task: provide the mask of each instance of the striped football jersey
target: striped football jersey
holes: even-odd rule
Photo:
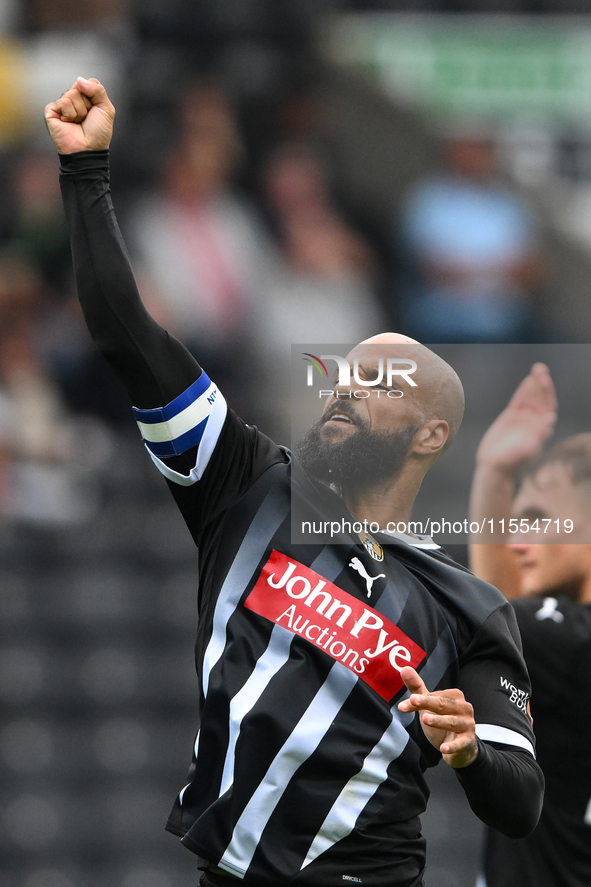
[[[183,397],[169,409],[149,412],[159,421],[147,422],[146,410],[135,413],[151,456],[172,483],[174,495],[200,550],[199,625],[196,654],[200,683],[200,729],[195,741],[189,784],[180,792],[167,828],[182,836],[183,843],[212,865],[241,879],[270,882],[294,880],[299,884],[340,883],[345,875],[367,885],[388,883],[419,884],[424,850],[418,819],[429,796],[422,772],[441,757],[426,741],[413,715],[399,713],[397,705],[407,692],[399,673],[403,665],[413,665],[431,690],[458,686],[475,707],[478,737],[534,752],[529,713],[512,702],[509,684],[529,695],[529,681],[519,650],[513,610],[500,594],[451,561],[435,546],[417,548],[388,534],[373,534],[379,556],[359,534],[338,545],[291,544],[291,506],[325,519],[340,520],[349,514],[338,494],[306,476],[285,452],[227,410],[220,429],[220,394],[206,402],[214,388],[207,378],[193,390],[201,453],[209,454],[180,484],[161,457],[179,451],[178,439],[190,432],[176,418],[191,409]]]
[[[196,663],[200,690],[194,706],[200,722],[187,784],[178,795],[167,827],[200,857],[209,877],[227,883],[231,875],[252,886],[332,887],[350,881],[369,887],[420,887],[426,861],[419,819],[429,796],[423,772],[442,758],[425,737],[417,717],[397,710],[406,690],[399,673],[405,665],[414,665],[430,690],[459,687],[473,706],[480,744],[477,759],[457,774],[471,806],[483,820],[515,835],[532,828],[539,809],[542,777],[532,757],[534,740],[526,701],[530,691],[513,610],[496,589],[479,581],[425,539],[418,544],[383,533],[342,534],[338,544],[293,544],[291,515],[304,511],[312,520],[349,521],[351,516],[336,492],[306,476],[287,451],[239,419],[185,347],[150,318],[142,303],[111,204],[107,151],[61,155],[61,183],[79,297],[90,332],[136,405],[135,416],[150,456],[166,478],[199,551]]]

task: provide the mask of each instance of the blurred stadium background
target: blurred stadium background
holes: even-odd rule
[[[591,340],[591,1],[581,0],[210,0],[1,0],[0,5],[0,698],[1,887],[178,887],[196,883],[195,858],[161,830],[175,793],[184,783],[195,722],[192,647],[195,630],[195,552],[163,484],[142,452],[124,395],[93,351],[77,310],[57,184],[57,163],[42,121],[42,108],[81,75],[101,78],[119,109],[112,161],[114,198],[146,300],[156,315],[189,344],[244,416],[285,441],[289,438],[289,342],[348,342],[390,326],[436,341],[585,343]],[[440,767],[431,778],[434,794],[424,825],[430,844],[426,887],[471,887],[477,876],[480,831],[450,773]]]

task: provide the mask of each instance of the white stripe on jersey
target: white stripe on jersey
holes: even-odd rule
[[[354,828],[358,817],[387,777],[387,768],[403,751],[409,739],[406,728],[414,717],[414,713],[402,714],[398,711],[398,703],[409,696],[410,692],[406,690],[398,699],[392,710],[393,720],[376,745],[366,758],[360,771],[350,779],[339,795],[314,840],[302,865],[302,869],[338,841],[347,836]],[[449,628],[446,626],[425,666],[421,671],[421,677],[428,686],[436,686],[455,656],[455,643]]]
[[[208,690],[210,673],[222,655],[226,642],[226,632],[227,624],[238,605],[240,599],[260,561],[270,541],[285,518],[290,508],[289,497],[280,508],[275,498],[271,495],[263,503],[251,524],[224,581],[218,597],[213,617],[212,634],[206,649],[203,662],[203,689],[205,696]]]
[[[231,840],[218,865],[222,869],[238,877],[243,877],[251,862],[263,832],[291,779],[298,769],[314,752],[327,732],[358,680],[357,676],[339,663],[335,663],[322,686],[271,764],[265,776],[247,804],[234,829]]]
[[[221,432],[227,413],[227,403],[220,393],[211,409],[208,421],[198,448],[196,463],[188,476],[173,470],[150,450],[146,443],[146,447],[152,460],[161,473],[170,481],[182,486],[190,486],[200,480],[208,464]]]
[[[146,441],[157,443],[172,441],[192,430],[211,414],[213,405],[221,395],[217,389],[215,383],[211,382],[208,388],[183,410],[165,421],[154,423],[148,423],[137,421],[142,437]],[[217,399],[213,400],[209,399],[215,391]]]
[[[273,677],[289,659],[290,649],[294,635],[282,626],[276,625],[273,630],[267,648],[258,660],[254,670],[242,688],[233,698],[230,703],[229,736],[228,746],[224,763],[221,785],[219,792],[220,796],[228,790],[233,783],[235,747],[239,736],[242,720],[255,705]]]
[[[388,767],[403,751],[410,737],[395,713],[392,722],[379,741],[366,757],[361,770],[349,780],[342,790],[309,848],[306,858],[302,864],[302,869],[337,842],[346,837],[354,828],[359,815],[381,785],[387,778]]]
[[[205,652],[203,667],[203,682],[204,694],[207,694],[210,672],[221,656],[226,643],[226,625],[237,606],[241,591],[241,581],[248,582],[263,554],[269,538],[273,535],[289,510],[289,502],[273,517],[273,511],[277,508],[272,500],[266,499],[249,529],[221,588],[214,614],[212,635]],[[199,752],[200,729],[195,737],[194,754],[197,760]],[[282,629],[289,637],[289,644],[293,639],[293,634]],[[252,547],[243,545],[248,540],[253,542]],[[275,633],[274,628],[267,650]],[[228,757],[223,767],[225,774]],[[272,513],[267,517],[269,509]],[[231,712],[230,725],[232,721]]]
[[[528,751],[535,759],[535,752],[532,743],[525,737],[519,733],[510,729],[496,725],[490,724],[476,724],[476,733],[477,737],[484,741],[496,742],[520,747]]]

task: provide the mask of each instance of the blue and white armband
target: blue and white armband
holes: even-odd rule
[[[134,415],[146,447],[152,459],[163,475],[173,482],[186,486],[194,484],[201,478],[217,442],[226,417],[227,407],[225,400],[215,385],[203,371],[198,380],[165,407],[145,410],[133,408]],[[161,459],[181,454],[198,445],[197,461],[189,476],[175,471],[165,464]]]

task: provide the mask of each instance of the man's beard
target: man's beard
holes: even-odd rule
[[[305,472],[316,479],[344,487],[359,487],[370,486],[398,474],[402,467],[419,425],[388,431],[372,431],[368,423],[355,415],[356,430],[342,441],[322,440],[320,434],[327,417],[314,424],[296,447],[296,454]]]

